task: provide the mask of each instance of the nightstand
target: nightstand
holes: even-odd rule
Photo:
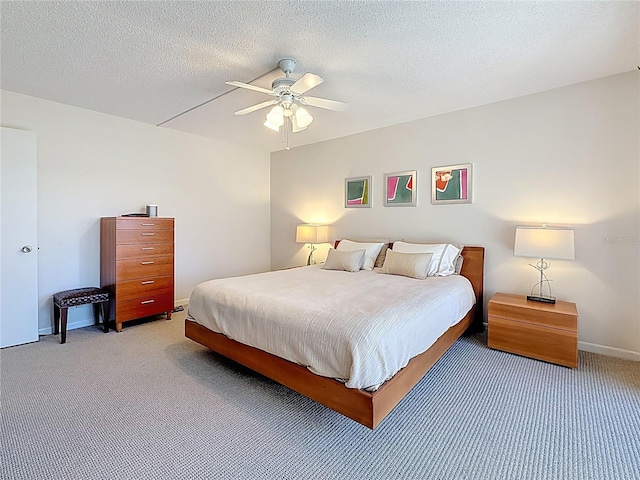
[[[488,303],[488,346],[491,348],[525,356],[573,368],[577,367],[578,314],[575,303],[557,301],[554,305],[526,300],[526,296],[502,293],[496,293]]]

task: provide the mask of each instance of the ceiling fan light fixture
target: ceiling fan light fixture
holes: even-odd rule
[[[291,116],[291,121],[292,133],[296,133],[306,129],[308,127],[300,127],[297,120],[295,114],[292,118]]]
[[[278,127],[282,126],[284,123],[284,109],[280,105],[276,105],[266,116],[266,121],[271,124]]]
[[[279,132],[280,128],[278,125],[275,125],[269,122],[269,120],[266,120],[263,124],[263,125],[272,130],[276,132]]]
[[[296,111],[295,118],[296,116],[296,122],[299,128],[305,128],[313,122],[313,118],[304,107],[299,107]]]

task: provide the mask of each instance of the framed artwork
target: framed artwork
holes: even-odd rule
[[[432,181],[431,200],[432,204],[455,204],[472,203],[472,164],[460,164],[450,166],[436,167],[432,168]]]
[[[384,206],[417,206],[417,171],[402,172],[387,174],[384,175]]]
[[[345,208],[367,208],[371,207],[371,202],[370,189],[372,176],[365,176],[363,177],[359,177],[347,178],[345,181]]]

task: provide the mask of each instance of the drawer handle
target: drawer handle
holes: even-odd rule
[[[154,300],[149,300],[145,301],[142,301],[141,304],[149,304],[154,303]]]
[[[153,264],[156,262],[152,261],[144,261],[140,263],[143,265],[148,265]]]
[[[141,247],[141,250],[154,250],[154,247]]]
[[[144,285],[152,284],[155,282],[152,280],[148,281],[142,281],[141,284]]]
[[[141,233],[142,236],[153,236],[156,234],[154,233]]]
[[[141,223],[141,226],[153,226],[156,224],[152,223]]]

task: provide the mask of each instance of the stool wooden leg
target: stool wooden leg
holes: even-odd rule
[[[54,309],[54,334],[57,335],[59,334],[60,314],[60,307],[59,307],[54,303],[53,307]]]
[[[100,319],[100,304],[98,303],[93,303],[92,305],[94,316],[94,325],[100,324],[99,323]]]
[[[108,306],[108,302],[101,302],[100,305],[100,309],[102,317],[103,323],[103,330],[106,334],[109,330],[109,321],[107,317]]]
[[[64,307],[60,307],[61,313],[61,342],[63,345],[66,341],[67,325],[67,318],[68,308]]]

